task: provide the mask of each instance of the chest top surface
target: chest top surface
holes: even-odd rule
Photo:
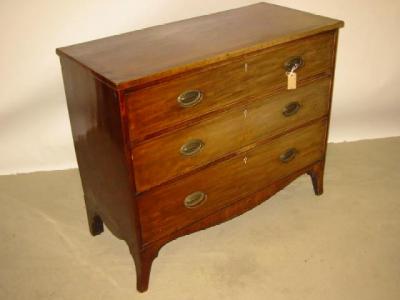
[[[252,5],[231,10],[126,33],[57,49],[58,55],[65,55],[77,61],[92,71],[103,80],[118,89],[123,89],[141,84],[224,60],[231,57],[236,57],[257,50],[266,48],[321,32],[338,28],[344,26],[342,21],[316,15],[267,3],[259,3]]]

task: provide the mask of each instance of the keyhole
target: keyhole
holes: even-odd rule
[[[243,112],[244,118],[245,120],[247,118],[247,114],[248,112],[246,108]]]
[[[248,70],[248,63],[245,63],[244,66],[244,71],[247,72]]]
[[[243,160],[243,161],[246,166],[247,162],[248,159],[246,155]]]

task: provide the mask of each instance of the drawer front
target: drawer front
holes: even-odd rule
[[[248,72],[248,78],[246,84],[248,95],[255,96],[263,95],[266,89],[287,87],[287,77],[286,73],[294,63],[301,62],[301,65],[296,69],[297,81],[303,81],[305,78],[315,76],[322,72],[330,73],[333,69],[334,41],[334,33],[330,32],[317,35],[295,42],[289,43],[276,50],[272,48],[249,57],[246,60]]]
[[[245,78],[244,65],[243,61],[235,61],[233,62],[216,68],[166,82],[135,91],[127,95],[127,100],[128,116],[130,123],[130,127],[131,139],[134,141],[143,139],[152,133],[164,130],[164,129],[205,114],[216,109],[237,101],[245,96],[243,83]]]
[[[169,81],[131,92],[126,95],[127,101],[128,116],[130,123],[130,133],[132,141],[139,141],[181,123],[227,106],[244,99],[265,95],[274,90],[286,86],[287,82],[285,63],[290,62],[293,57],[301,57],[303,64],[297,71],[299,82],[324,72],[330,72],[332,68],[333,45],[334,41],[333,33],[328,32],[261,51],[215,68],[188,76],[173,79]]]
[[[133,150],[136,190],[140,192],[176,176],[185,173],[205,164],[221,157],[229,153],[245,144],[244,124],[243,109],[235,109],[235,110],[223,113],[215,118],[206,121],[190,127],[150,141],[136,147]]]
[[[285,177],[323,158],[324,153],[327,124],[325,120],[302,128],[273,140],[268,143],[260,145],[245,153],[207,168],[173,183],[158,188],[138,196],[138,206],[142,228],[142,237],[145,244],[153,241],[188,225],[235,201],[255,192],[281,178]]]
[[[306,122],[322,117],[328,113],[330,86],[330,77],[302,87],[295,90],[288,90],[274,96],[249,103],[233,110],[223,113],[214,118],[182,130],[149,141],[137,146],[133,150],[136,190],[140,192],[166,181],[178,175],[186,173],[235,151],[260,139],[270,137],[284,131],[289,130]]]
[[[287,90],[271,97],[252,102],[247,107],[247,116],[245,124],[247,137],[246,138],[247,143],[251,143],[263,138],[272,136],[292,129],[302,124],[321,117],[329,113],[331,82],[331,78],[329,77],[299,88],[295,90]]]

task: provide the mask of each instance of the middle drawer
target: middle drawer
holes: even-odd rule
[[[325,152],[325,143],[327,127],[326,118],[281,136],[266,143],[260,144],[251,150],[211,166],[179,180],[156,188],[137,197],[138,208],[141,224],[142,238],[145,243],[149,243],[197,221],[231,204],[272,184],[277,181],[322,159]]]
[[[327,114],[329,109],[330,78],[326,78],[309,85],[301,87],[296,90],[288,90],[268,98],[255,101],[221,114],[216,117],[181,130],[148,141],[134,147],[133,154],[136,190],[141,192],[175,177],[193,170],[234,152],[261,139],[271,137],[284,131],[288,131],[304,123],[321,117]]]

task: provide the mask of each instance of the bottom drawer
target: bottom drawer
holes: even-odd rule
[[[277,180],[285,177],[321,159],[324,153],[327,124],[325,120],[302,128],[279,137],[267,143],[261,144],[252,149],[233,158],[214,165],[167,185],[162,186],[143,194],[138,197],[138,206],[142,228],[142,240],[147,243],[167,235],[200,219],[223,207],[259,190]]]

